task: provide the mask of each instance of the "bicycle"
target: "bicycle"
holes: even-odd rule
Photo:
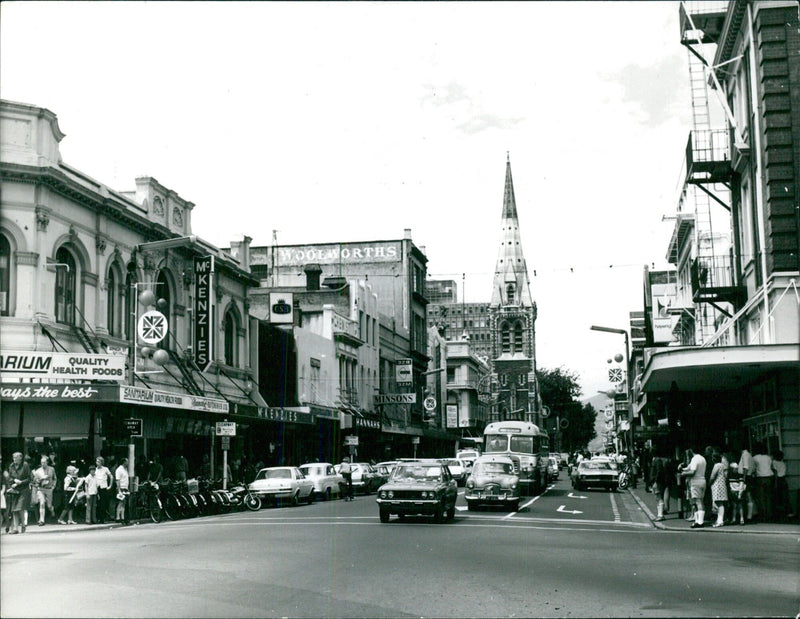
[[[160,523],[163,518],[163,508],[158,494],[159,490],[158,484],[148,481],[140,483],[138,491],[133,494],[131,501],[131,520],[137,520],[149,517],[153,523]]]

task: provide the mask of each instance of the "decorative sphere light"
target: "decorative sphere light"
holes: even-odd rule
[[[607,361],[608,364],[611,364],[612,363],[612,359],[610,357]]]
[[[155,302],[155,297],[154,293],[150,290],[143,290],[139,296],[139,300],[140,304],[147,307],[152,306]]]
[[[148,346],[144,346],[140,348],[140,353],[141,357],[146,359],[147,358],[151,355],[151,350]]]
[[[618,363],[620,363],[623,361],[623,357],[622,354],[618,353],[614,356],[614,360]]]
[[[158,310],[163,312],[163,311],[167,309],[168,305],[168,304],[167,300],[163,298],[159,298],[156,303],[156,306]]]
[[[169,355],[167,351],[163,349],[159,349],[154,352],[153,357],[153,362],[159,366],[163,366],[169,359]]]

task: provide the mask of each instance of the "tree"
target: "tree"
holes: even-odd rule
[[[551,436],[560,438],[560,450],[571,452],[577,449],[584,449],[595,436],[595,425],[596,411],[590,404],[582,405],[579,399],[582,393],[576,373],[561,367],[553,369],[542,368],[536,371],[543,405],[549,407],[550,415],[542,424]],[[557,422],[561,422],[561,428],[556,428]],[[551,441],[551,448],[555,444]]]

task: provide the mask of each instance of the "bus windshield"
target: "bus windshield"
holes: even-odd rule
[[[534,451],[536,440],[536,438],[531,436],[519,436],[513,435],[510,437],[511,441],[511,451],[519,453],[532,454],[538,452],[538,446],[536,446],[536,451]]]
[[[485,436],[486,442],[486,453],[498,452],[503,453],[508,451],[508,442],[509,436],[506,434],[488,434]]]

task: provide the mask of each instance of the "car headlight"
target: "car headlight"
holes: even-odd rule
[[[394,496],[394,495],[393,491],[389,490],[387,494],[388,498],[393,498]]]
[[[428,492],[426,491],[422,491],[421,494],[421,498],[425,499],[426,498],[428,497]]]
[[[517,486],[517,483],[515,482],[510,485],[510,489],[515,490]]]
[[[471,488],[470,489],[474,488],[475,484],[473,480],[470,478],[467,482],[466,484],[467,488]]]
[[[380,498],[384,499],[387,498],[387,493],[385,491],[381,491],[379,494]]]

